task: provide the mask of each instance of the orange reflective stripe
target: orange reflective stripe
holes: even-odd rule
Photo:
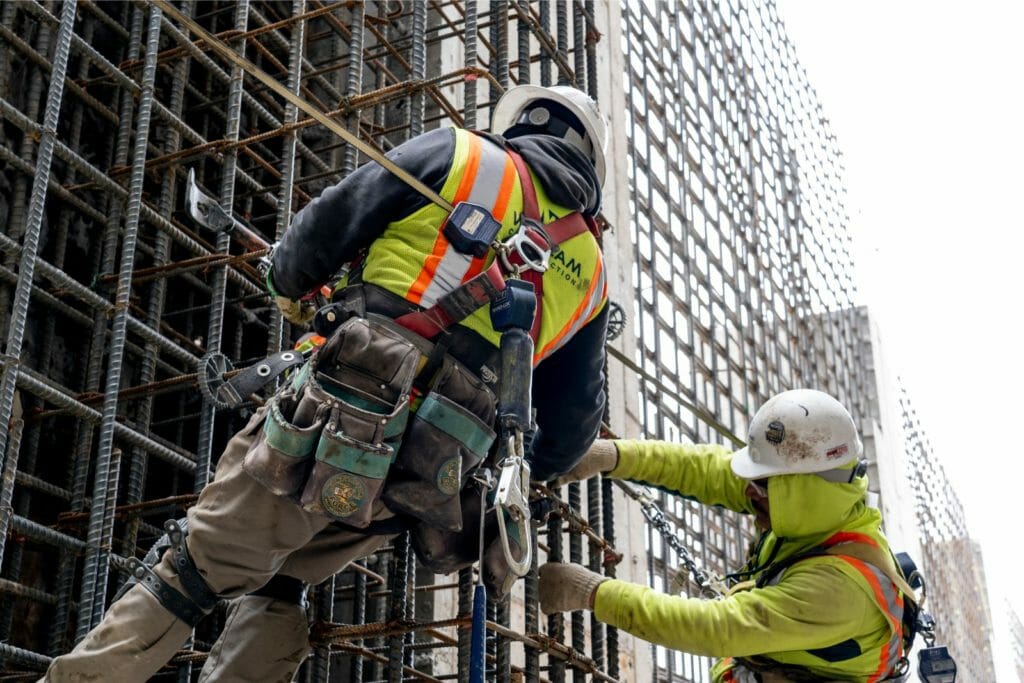
[[[505,158],[505,165],[500,186],[496,200],[492,209],[492,214],[499,222],[503,221],[514,188],[516,173],[514,165],[511,158],[506,153]]]
[[[838,556],[850,564],[862,574],[874,592],[876,602],[893,629],[893,637],[898,643],[901,637],[900,626],[902,622],[902,617],[896,617],[889,608],[889,601],[881,584],[878,577],[865,563],[859,560],[845,556]],[[875,673],[868,679],[868,683],[875,683],[883,679],[895,664],[899,654],[898,649],[893,653],[891,638],[889,646],[881,649],[879,666]],[[902,608],[903,602],[902,598],[893,586],[893,591],[897,608]]]
[[[597,267],[587,292],[581,301],[571,318],[552,340],[538,353],[534,357],[535,366],[537,363],[559,347],[562,340],[570,331],[574,329],[574,325],[588,308],[594,305],[592,298],[595,289],[599,281],[604,281],[601,277],[603,270],[603,260],[598,258]]]
[[[865,534],[854,532],[838,532],[822,543],[823,546],[830,547],[842,543],[850,542],[867,544],[874,547],[878,547],[878,542],[870,536]]]
[[[423,269],[408,291],[405,298],[410,301],[417,304],[421,302],[424,293],[432,280],[449,244],[442,231],[438,231],[431,254],[425,258]],[[468,157],[464,171],[452,203],[454,205],[466,200],[472,189],[479,165],[482,145],[481,139],[475,135],[470,135]]]

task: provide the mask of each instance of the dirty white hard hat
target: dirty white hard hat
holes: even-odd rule
[[[503,134],[518,123],[532,123],[542,126],[546,121],[521,121],[522,116],[533,104],[543,101],[553,101],[565,107],[583,127],[585,135],[580,136],[577,131],[570,129],[559,136],[585,153],[594,164],[599,183],[604,184],[606,168],[607,137],[606,126],[595,101],[582,91],[569,86],[541,86],[525,84],[511,88],[505,92],[494,107],[491,120],[491,132]]]
[[[826,393],[808,389],[798,389],[781,393],[768,400],[755,414],[750,424],[747,447],[733,453],[732,472],[743,478],[752,480],[782,474],[816,473],[820,474],[834,470],[848,470],[849,463],[859,459],[864,449],[851,415],[842,404]],[[834,481],[853,479],[849,477],[825,477]]]

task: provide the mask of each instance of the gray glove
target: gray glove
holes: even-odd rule
[[[553,483],[554,486],[561,486],[568,483],[579,481],[584,481],[600,473],[610,472],[617,466],[619,455],[614,442],[610,440],[598,439],[591,446],[580,461],[570,470],[556,478]]]
[[[538,573],[538,591],[541,611],[546,614],[587,609],[593,609],[595,595],[598,587],[609,578],[578,565],[549,562],[540,567]]]

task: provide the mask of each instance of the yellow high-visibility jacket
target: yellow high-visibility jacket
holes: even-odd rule
[[[887,676],[901,655],[902,596],[881,572],[865,562],[840,555],[807,557],[788,568],[763,587],[735,592],[720,600],[680,597],[655,592],[648,587],[617,580],[603,582],[596,593],[595,614],[598,619],[654,643],[693,654],[720,658],[712,670],[714,683],[734,681],[735,657],[759,657],[782,665],[800,667],[824,680],[875,682]],[[764,535],[744,569],[755,580],[768,566],[821,545],[846,540],[876,545],[889,557],[889,547],[881,531],[881,514],[864,503],[867,483],[863,476],[848,484],[831,483],[811,473],[770,477],[768,487],[772,530]],[[717,445],[691,445],[649,441],[616,441],[620,460],[610,476],[659,486],[700,502],[750,514],[754,511],[744,493],[747,482],[730,471],[731,451]]]

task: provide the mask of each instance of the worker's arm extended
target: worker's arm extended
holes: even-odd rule
[[[607,475],[613,478],[639,482],[659,487],[705,504],[721,506],[738,512],[751,513],[753,509],[744,493],[746,481],[733,474],[730,466],[732,455],[728,447],[711,444],[687,444],[649,440],[618,440],[614,442],[618,453],[618,465]]]
[[[276,293],[291,298],[298,298],[326,282],[344,264],[349,262],[382,233],[389,223],[408,215],[427,204],[428,200],[378,163],[371,161],[358,168],[337,184],[327,189],[298,212],[274,251],[270,282]],[[412,139],[390,151],[386,157],[436,191],[440,190],[450,170],[454,147],[454,132],[447,128],[440,128]]]
[[[647,641],[693,654],[716,657],[757,655],[828,648],[852,638],[874,633],[881,643],[888,638],[889,628],[877,607],[865,593],[846,576],[838,565],[841,559],[817,559],[793,566],[778,585],[739,592],[720,600],[680,597],[659,593],[647,587],[618,580],[604,581],[596,591],[595,616],[604,623],[624,630]]]

